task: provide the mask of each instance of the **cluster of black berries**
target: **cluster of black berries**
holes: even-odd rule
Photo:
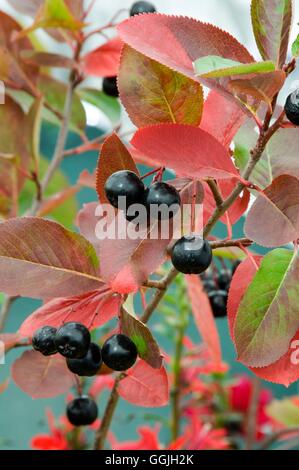
[[[167,183],[159,181],[146,188],[141,180],[133,171],[123,170],[110,175],[105,184],[105,193],[111,205],[119,209],[123,209],[119,202],[124,198],[125,202],[126,217],[129,221],[134,219],[134,215],[130,213],[130,208],[136,204],[140,204],[144,206],[147,214],[154,218],[157,215],[163,218],[163,213],[158,209],[164,206],[171,210],[167,211],[168,219],[174,216],[181,204],[180,194],[174,187]],[[180,272],[187,274],[199,274],[203,272],[210,266],[212,259],[212,251],[209,242],[198,236],[193,235],[188,237],[183,237],[175,243],[172,249],[171,258],[174,267]],[[153,206],[156,210],[152,210]]]
[[[291,122],[297,126],[299,126],[299,88],[289,95],[286,101],[285,107],[285,111],[286,115],[290,122]]]
[[[228,293],[233,275],[240,261],[236,261],[231,267],[224,267],[219,270],[210,269],[204,273],[201,277],[203,284],[204,288],[208,295],[213,313],[215,318],[224,318],[227,314],[227,307]]]
[[[145,1],[138,1],[133,4],[130,10],[130,16],[132,17],[144,13],[155,13],[156,9],[154,5],[149,2]],[[105,77],[103,81],[103,92],[109,96],[116,98],[119,97],[119,92],[117,84],[117,76],[111,77]]]
[[[117,371],[124,371],[131,367],[135,362],[137,358],[137,349],[135,345],[127,336],[120,334],[116,334],[108,338],[101,349],[96,343],[91,342],[90,332],[83,324],[75,322],[69,322],[64,324],[58,329],[51,326],[45,326],[36,331],[32,339],[32,344],[34,349],[44,355],[48,356],[59,353],[66,358],[67,365],[70,371],[79,376],[95,376],[99,371],[103,362],[111,369]],[[90,397],[82,396],[70,402],[67,407],[67,415],[70,422],[75,426],[92,424],[97,419],[98,413],[97,404]]]
[[[105,191],[107,198],[113,207],[126,210],[125,216],[129,220],[134,220],[138,211],[135,211],[133,206],[136,204],[141,205],[146,209],[147,216],[150,215],[154,217],[156,213],[158,218],[163,217],[163,211],[158,210],[164,206],[171,210],[166,215],[171,218],[179,209],[181,202],[180,194],[174,187],[167,183],[160,181],[153,184],[147,189],[143,182],[134,172],[126,170],[122,170],[111,175],[107,180],[105,184]],[[150,210],[154,207],[157,210]],[[122,202],[125,201],[124,208]]]

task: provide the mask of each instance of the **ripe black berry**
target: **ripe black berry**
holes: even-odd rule
[[[96,375],[100,368],[102,363],[101,350],[99,346],[94,343],[90,343],[90,346],[86,355],[86,356],[80,359],[67,359],[67,365],[70,371],[80,376],[92,376]]]
[[[115,207],[125,209],[119,206],[125,203],[126,207],[127,208],[134,204],[141,204],[143,200],[145,189],[143,182],[140,179],[133,171],[122,170],[115,173],[110,176],[107,180],[105,184],[105,191],[107,198],[111,204]],[[126,198],[125,201],[119,201],[119,197]]]
[[[55,342],[58,352],[62,355],[68,358],[80,358],[85,357],[87,353],[90,345],[90,335],[89,331],[83,324],[74,322],[69,322],[61,326],[56,333]]]
[[[130,11],[130,15],[131,17],[142,13],[155,13],[156,11],[156,9],[154,5],[149,2],[145,1],[136,1],[132,6]]]
[[[179,209],[181,202],[180,194],[174,187],[164,182],[156,182],[146,191],[145,198],[145,204],[152,217],[156,219],[165,219],[172,218]],[[171,209],[170,211],[167,209]]]
[[[117,84],[117,78],[116,76],[114,77],[105,77],[103,80],[103,92],[109,96],[116,98],[119,97],[119,92]]]
[[[98,409],[97,405],[94,400],[86,396],[82,396],[77,398],[70,402],[67,406],[67,411],[66,409],[68,419],[73,426],[90,425],[94,423],[98,416]]]
[[[175,268],[180,272],[187,274],[199,274],[205,271],[210,265],[212,261],[212,251],[208,241],[196,236],[190,236],[188,237],[183,237],[174,244],[172,251],[171,259]]]
[[[285,111],[286,115],[289,120],[289,121],[298,126],[299,126],[299,89],[298,89],[289,95],[286,101],[285,107]]]
[[[35,350],[46,356],[52,355],[57,353],[55,342],[55,337],[57,330],[56,328],[49,326],[44,326],[36,331],[32,339],[32,345]]]
[[[104,344],[102,348],[102,357],[103,361],[107,366],[113,370],[119,371],[123,371],[128,369],[133,366],[136,361],[138,352],[136,347],[133,341],[128,337],[122,334],[115,334],[107,340]]]
[[[223,290],[216,290],[214,291],[213,291],[208,294],[213,312],[214,316],[217,318],[222,318],[226,316],[227,314],[227,308],[226,310],[228,295],[227,291]]]

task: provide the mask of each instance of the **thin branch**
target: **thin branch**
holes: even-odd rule
[[[239,238],[241,239],[229,240],[219,240],[211,241],[210,244],[213,250],[216,249],[220,248],[239,247],[241,245],[245,247],[250,246],[254,243],[253,241],[247,238]]]
[[[96,433],[95,439],[94,450],[102,450],[105,444],[106,439],[115,410],[119,399],[118,388],[120,382],[125,376],[125,374],[121,373],[116,377],[114,384],[113,389],[112,389],[108,403],[106,407],[104,415],[99,428]]]
[[[223,203],[223,198],[220,192],[218,185],[216,181],[212,179],[209,179],[206,181],[213,195],[217,207],[221,206]]]

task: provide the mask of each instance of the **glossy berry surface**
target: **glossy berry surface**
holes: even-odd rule
[[[128,369],[133,366],[136,361],[138,352],[136,347],[133,341],[128,337],[122,334],[116,334],[109,338],[104,344],[102,348],[102,357],[103,361],[107,366],[113,370],[119,371],[123,371]]]
[[[113,207],[123,209],[125,208],[119,205],[124,203],[119,201],[120,197],[126,198],[125,201],[127,208],[133,204],[141,204],[143,200],[145,189],[143,182],[140,179],[134,172],[126,170],[122,170],[115,173],[110,176],[107,180],[105,184],[105,191],[107,198]]]
[[[90,335],[89,331],[83,324],[74,322],[69,322],[61,326],[57,331],[55,338],[55,342],[58,352],[62,355],[67,358],[80,358],[85,357],[87,353],[90,345]]]
[[[117,77],[105,77],[103,80],[103,92],[109,96],[116,98],[119,97],[119,92],[117,84]]]
[[[174,187],[164,182],[157,182],[150,186],[146,192],[145,199],[145,204],[152,217],[161,219],[165,219],[172,218],[179,209],[181,202],[180,194]],[[165,214],[163,214],[163,206],[167,207],[166,208]],[[172,210],[168,212],[167,208],[171,208]]]
[[[68,419],[73,426],[90,425],[94,423],[98,416],[98,409],[97,405],[94,400],[86,396],[81,397],[77,398],[72,401],[67,405],[67,409],[66,411]]]
[[[293,92],[293,93],[289,95],[286,101],[285,107],[285,111],[286,115],[289,120],[289,121],[298,126],[299,126],[299,89],[298,89]]]
[[[183,237],[175,243],[172,250],[171,259],[174,266],[178,271],[187,274],[199,274],[208,269],[212,261],[212,251],[209,242],[199,237],[191,236],[187,237]]]
[[[216,291],[212,291],[208,294],[213,313],[216,318],[222,318],[226,316],[227,314],[227,303],[228,295],[227,291],[223,290],[214,290]]]
[[[101,350],[99,346],[95,343],[91,343],[88,350],[86,356],[80,359],[67,359],[67,365],[70,371],[79,376],[93,376],[97,374],[101,366],[102,362]]]
[[[130,11],[130,15],[131,17],[139,14],[146,13],[155,13],[156,11],[156,9],[154,5],[149,2],[145,1],[138,1],[133,4]]]
[[[52,355],[57,353],[57,349],[55,343],[55,337],[57,330],[56,328],[49,326],[44,326],[36,331],[32,339],[32,345],[35,350],[46,356]]]

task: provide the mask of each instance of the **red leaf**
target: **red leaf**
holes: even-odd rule
[[[50,398],[67,392],[70,387],[74,385],[74,375],[68,370],[65,359],[59,355],[45,357],[36,351],[25,351],[22,356],[15,361],[12,367],[12,377],[17,386],[33,398]]]
[[[165,368],[157,369],[151,368],[148,364],[141,360],[139,360],[135,366],[127,372],[127,377],[120,382],[119,387],[119,395],[125,400],[138,406],[147,407],[161,407],[167,405],[169,398],[169,391],[167,374]]]
[[[254,277],[262,259],[262,256],[253,256],[254,262],[251,258],[246,258],[237,268],[232,279],[229,291],[227,307],[228,321],[229,326],[230,334],[234,341],[234,325],[239,305],[246,290],[248,286]]]
[[[118,27],[121,38],[133,48],[147,56],[165,65],[194,79],[193,61],[201,57],[212,55],[216,55],[244,63],[250,63],[254,60],[250,53],[234,38],[228,33],[212,25],[201,22],[191,18],[171,16],[159,14],[153,15],[140,15],[132,18],[121,23]]]
[[[245,234],[257,243],[266,247],[272,247],[284,245],[295,240],[299,237],[299,179],[289,175],[281,175],[274,180],[258,197],[251,209],[247,217],[244,229]]]
[[[129,170],[139,175],[139,173],[132,157],[126,147],[115,133],[114,133],[105,140],[102,146],[96,172],[96,189],[101,203],[109,203],[106,197],[104,187],[107,179],[114,173],[121,170]]]
[[[224,147],[228,148],[239,129],[245,121],[247,117],[242,111],[239,106],[225,98],[214,90],[211,90],[205,102],[203,115],[200,127],[207,132],[215,137]]]
[[[176,172],[178,176],[187,177],[192,179],[196,178],[213,177],[219,179],[231,178],[233,176],[238,176],[238,172],[232,162],[226,149],[211,135],[201,129],[190,126],[175,124],[165,124],[147,127],[136,132],[131,142],[135,148],[153,160],[157,162],[157,166],[162,165],[172,169]]]
[[[22,324],[19,331],[22,336],[27,336],[31,337],[37,329],[43,326],[48,325],[55,327],[59,327],[64,321],[77,321],[90,328],[98,327],[102,325],[118,314],[120,298],[114,295],[106,288],[105,289],[91,292],[72,298],[60,298],[52,300],[41,307],[29,316]]]
[[[219,336],[215,321],[207,295],[204,290],[201,282],[198,276],[186,276],[188,293],[191,303],[194,319],[200,334],[209,351],[211,359],[217,368],[221,363],[221,348]]]
[[[91,75],[101,77],[112,77],[117,75],[118,73],[121,51],[123,43],[119,37],[115,37],[104,44],[98,48],[87,54],[82,58],[83,64],[82,63],[83,69],[86,75]]]

